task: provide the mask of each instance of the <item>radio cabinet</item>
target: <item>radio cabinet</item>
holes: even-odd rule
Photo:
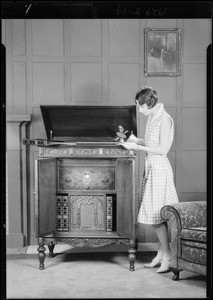
[[[65,147],[61,149],[53,148],[39,148],[40,153],[39,158],[36,162],[35,171],[36,175],[35,192],[37,235],[39,241],[38,254],[40,264],[39,268],[44,270],[45,249],[44,245],[46,241],[49,248],[49,256],[54,257],[54,247],[57,242],[66,243],[75,247],[82,247],[84,246],[95,247],[111,244],[117,245],[124,244],[128,246],[129,258],[130,264],[129,269],[134,270],[135,253],[137,248],[135,234],[135,174],[135,158],[132,152],[121,147],[107,148],[88,147],[81,148],[77,147],[73,148]],[[71,157],[67,157],[67,153],[70,153]]]

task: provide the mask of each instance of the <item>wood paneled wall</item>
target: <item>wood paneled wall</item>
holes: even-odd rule
[[[175,123],[175,139],[169,154],[169,158],[173,167],[175,183],[180,201],[206,200],[206,50],[211,41],[211,19],[82,19],[12,19],[2,20],[2,40],[6,48],[6,102],[7,114],[31,114],[31,124],[29,130],[29,138],[46,138],[44,126],[39,105],[133,105],[136,91],[144,85],[152,86],[157,90],[159,98],[173,118]],[[181,77],[144,77],[144,31],[146,27],[155,28],[178,28],[182,29],[181,44]],[[34,160],[38,155],[37,149],[32,147],[29,152],[29,166],[27,180],[27,185],[29,190],[27,202],[28,216],[28,234],[27,239],[29,244],[36,244],[35,236],[33,191],[34,187]],[[139,241],[144,243],[155,242],[156,238],[149,226],[139,225]],[[144,153],[140,153],[137,159],[139,166],[137,170],[137,187],[140,194],[140,183],[143,170]],[[143,136],[146,118],[138,115],[138,135]],[[14,217],[15,211],[9,211],[9,220]],[[12,170],[8,169],[8,176],[12,175]],[[16,199],[8,199],[9,202]]]

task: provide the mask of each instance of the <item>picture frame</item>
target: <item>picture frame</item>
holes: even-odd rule
[[[180,76],[181,72],[180,65],[180,52],[181,40],[180,42],[181,34],[181,29],[156,29],[146,28],[144,30],[144,34],[145,42],[144,40],[145,49],[144,54],[145,52],[144,76]]]

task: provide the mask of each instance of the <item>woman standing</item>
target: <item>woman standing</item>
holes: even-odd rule
[[[162,103],[158,103],[158,97],[156,91],[149,87],[145,87],[136,93],[135,101],[140,114],[141,113],[149,117],[148,118],[146,126],[144,139],[137,138],[131,134],[130,138],[122,145],[127,149],[132,149],[141,150],[146,152],[144,173],[142,182],[141,203],[137,221],[140,223],[149,224],[153,227],[158,238],[158,242],[159,248],[156,256],[150,263],[143,265],[148,268],[153,268],[160,265],[156,272],[161,273],[170,271],[170,250],[167,226],[166,222],[162,218],[160,214],[161,209],[164,205],[179,202],[173,180],[173,172],[167,156],[173,141],[174,135],[174,122],[170,115],[166,112]]]

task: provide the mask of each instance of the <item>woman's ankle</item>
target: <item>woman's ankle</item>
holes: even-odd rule
[[[160,251],[159,249],[156,255],[155,258],[162,258],[163,256],[163,252],[160,248]]]
[[[164,261],[169,260],[170,260],[171,256],[171,253],[163,253],[162,258],[162,260],[166,260]]]

